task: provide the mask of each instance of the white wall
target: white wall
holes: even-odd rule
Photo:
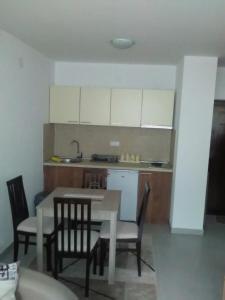
[[[216,100],[225,100],[225,67],[219,67],[217,70],[216,86],[215,97]]]
[[[18,175],[22,174],[24,179],[24,183],[30,210],[32,210],[33,198],[36,193],[42,190],[43,186],[42,156],[43,150],[43,123],[48,121],[48,109],[49,85],[52,81],[53,77],[53,63],[31,48],[12,36],[3,31],[0,31],[0,129],[0,227],[0,252],[4,250],[12,241],[12,226],[11,213],[6,185],[6,181]]]
[[[67,85],[111,87],[144,88],[169,89],[175,89],[176,71],[176,66],[158,65],[142,65],[114,64],[92,63],[83,63],[61,62],[55,62],[55,84],[63,85]]]
[[[174,174],[172,200],[171,225],[174,232],[181,229],[203,231],[203,226],[208,163],[212,121],[215,86],[217,67],[217,58],[211,57],[185,57],[183,65],[183,73],[178,73],[182,80],[177,79],[178,98],[179,108],[176,112],[177,126],[177,132],[175,145]]]

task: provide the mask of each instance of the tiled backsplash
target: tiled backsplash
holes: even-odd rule
[[[44,124],[43,133],[43,157],[44,161],[48,160],[54,153],[54,133],[55,131],[54,124]]]
[[[118,154],[125,153],[140,154],[141,160],[157,160],[170,161],[170,154],[172,135],[172,130],[154,129],[133,128],[123,127],[118,127],[96,126],[60,124],[51,125],[49,124],[44,127],[47,132],[44,136],[47,136],[51,143],[48,141],[44,142],[45,147],[52,147],[52,141],[49,135],[52,134],[52,125],[54,128],[54,147],[53,154],[63,156],[74,156],[75,152],[75,145],[71,145],[71,141],[75,139],[79,141],[80,145],[80,149],[83,153],[84,157],[90,157],[92,153],[105,154]],[[120,143],[119,147],[110,146],[110,141],[117,141]],[[48,155],[52,150],[45,149],[44,154],[45,159],[49,159]]]

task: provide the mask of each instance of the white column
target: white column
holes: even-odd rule
[[[177,69],[177,92],[176,101],[175,124],[176,133],[174,161],[174,171],[172,191],[171,222],[172,232],[202,233],[204,217],[208,165],[213,109],[217,68],[217,57],[200,57],[186,56]]]

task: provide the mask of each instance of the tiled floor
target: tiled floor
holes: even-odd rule
[[[146,262],[142,264],[142,276],[138,277],[136,256],[129,252],[117,252],[116,263],[115,285],[108,285],[107,274],[108,274],[107,265],[107,260],[106,258],[104,276],[90,274],[90,291],[89,300],[96,300],[114,299],[119,300],[137,300],[135,299],[144,300],[156,300],[156,276],[149,266],[153,264],[152,259],[152,242],[150,234],[148,232],[144,234],[142,244],[143,248],[142,253],[142,259]],[[68,286],[77,295],[80,300],[85,299],[84,295],[85,261],[83,260],[69,259],[64,259],[63,264],[64,269],[62,273],[59,274],[59,280]],[[19,257],[22,258],[21,264],[36,270],[35,248],[33,246],[28,255],[24,257],[22,252]],[[11,249],[0,259],[6,261],[10,261],[11,257]],[[52,277],[52,272],[48,274]],[[24,250],[22,246],[20,250]]]
[[[214,217],[207,220],[204,236],[174,235],[170,234],[168,226],[162,225],[156,225],[146,226],[145,231],[147,235],[151,234],[153,241],[153,256],[154,266],[156,270],[156,274],[158,286],[158,300],[222,300],[222,295],[223,281],[225,274],[225,224],[216,223]],[[29,265],[33,259],[33,252],[31,255],[25,256],[22,260],[22,265]],[[0,256],[0,261],[10,261],[11,257],[11,250]]]
[[[206,223],[204,236],[171,235],[168,228],[164,226],[152,226],[151,230],[153,238],[153,254],[155,266],[157,271],[158,293],[158,300],[222,300],[222,296],[223,282],[225,274],[225,224],[216,223],[215,218],[209,218]]]

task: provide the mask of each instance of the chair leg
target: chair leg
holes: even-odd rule
[[[54,262],[53,277],[56,279],[58,279],[58,264],[57,253],[55,250],[54,255]]]
[[[136,243],[137,258],[137,264],[138,272],[138,276],[141,276],[141,243],[139,242]]]
[[[51,246],[51,237],[47,237],[46,245],[47,259],[47,271],[51,271],[52,269],[52,260],[51,249],[52,251]]]
[[[91,260],[89,256],[86,261],[86,274],[85,289],[85,297],[88,297],[89,295],[89,280],[90,270],[90,266]]]
[[[103,239],[101,239],[100,242],[100,270],[99,275],[102,276],[104,275],[104,264],[106,253],[106,241]]]
[[[14,248],[13,261],[16,262],[18,258],[18,255],[19,243],[17,235],[15,238],[14,236]]]
[[[97,249],[98,248],[94,249],[93,258],[93,274],[96,274],[97,272]]]
[[[27,233],[25,236],[25,243],[24,254],[26,255],[28,253],[29,241],[29,236]]]
[[[62,256],[59,260],[59,272],[62,273],[63,271],[63,260]]]

